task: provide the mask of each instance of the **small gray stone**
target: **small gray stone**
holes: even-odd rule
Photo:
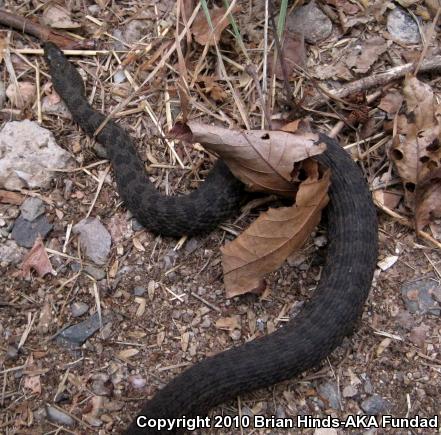
[[[63,330],[57,337],[57,342],[66,347],[76,347],[82,344],[96,332],[100,329],[100,323],[98,313],[96,313],[90,317],[82,322],[78,323]],[[105,316],[103,314],[102,319],[103,326],[112,320],[113,316],[109,315]]]
[[[360,406],[366,414],[371,415],[377,415],[382,414],[386,412],[391,409],[391,404],[385,399],[378,395],[373,395],[362,402]]]
[[[7,240],[4,242],[0,243],[0,264],[2,267],[6,267],[10,265],[17,265],[22,261],[25,254],[26,250],[17,245],[13,240]]]
[[[132,226],[133,231],[138,232],[136,231],[141,231],[145,228],[134,218],[131,220]]]
[[[71,304],[71,313],[73,317],[79,317],[86,313],[89,309],[89,305],[83,302],[73,302],[75,303]]]
[[[90,275],[97,281],[103,280],[106,276],[106,271],[101,268],[96,267],[90,264],[89,264],[84,267],[84,271]]]
[[[48,419],[54,423],[61,425],[69,426],[73,426],[75,422],[75,420],[67,414],[63,412],[56,408],[49,405],[46,405],[46,412]]]
[[[330,382],[325,383],[320,385],[317,390],[321,397],[327,401],[330,407],[334,409],[340,409],[341,407],[340,399],[340,395],[336,385]]]
[[[0,80],[0,109],[3,109],[6,99],[6,92],[4,82]]]
[[[31,222],[25,219],[20,215],[16,220],[11,234],[12,238],[16,241],[18,245],[27,248],[31,248],[39,235],[44,239],[48,233],[52,230],[53,226],[54,225],[50,224],[46,216],[42,215]]]
[[[73,232],[80,235],[79,239],[82,247],[85,251],[87,257],[97,264],[105,264],[110,251],[111,243],[111,237],[109,233],[102,223],[96,218],[87,218],[82,220],[73,227]]]
[[[342,393],[343,397],[347,398],[348,397],[353,397],[357,395],[358,393],[357,389],[353,386],[352,385],[348,385],[343,389]]]
[[[315,1],[312,1],[308,4],[296,9],[292,15],[288,16],[286,23],[286,29],[291,32],[303,32],[306,41],[311,44],[314,44],[329,37],[332,31],[332,21],[316,6]]]
[[[23,203],[20,208],[22,217],[27,220],[31,222],[44,213],[45,209],[44,203],[41,199],[33,197],[28,197]]]
[[[141,296],[148,290],[145,287],[137,286],[133,289],[133,294],[136,296]]]
[[[437,295],[437,283],[433,280],[425,278],[413,282],[405,283],[401,288],[401,293],[407,308],[411,313],[427,314],[427,313],[439,316],[441,312],[441,308],[440,305],[433,295]]]
[[[397,7],[389,13],[387,19],[387,28],[389,33],[396,39],[401,42],[405,44],[416,44],[420,42],[421,38],[419,32],[418,26],[414,19],[403,9],[399,7]]]

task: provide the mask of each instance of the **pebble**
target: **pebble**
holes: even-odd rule
[[[48,419],[52,421],[52,422],[60,425],[73,426],[75,422],[75,420],[67,414],[63,412],[56,408],[49,405],[46,405],[46,412]]]
[[[399,7],[397,7],[388,14],[387,21],[387,29],[391,36],[396,39],[402,43],[407,44],[415,44],[420,43],[421,39],[417,23],[415,21],[405,10]]]
[[[407,309],[412,313],[425,314],[430,314],[439,316],[441,312],[441,308],[436,299],[440,290],[440,289],[435,280],[424,278],[416,281],[405,283],[401,288],[401,293]]]
[[[133,294],[136,296],[141,296],[148,290],[145,287],[137,286],[133,288]]]
[[[98,331],[101,325],[100,324],[98,313],[95,314],[83,321],[65,329],[58,335],[56,340],[62,345],[66,347],[76,347],[81,345],[96,332]],[[103,325],[110,323],[113,317],[114,316],[109,315],[105,316],[103,314],[102,319]]]
[[[84,267],[84,271],[93,277],[96,281],[100,281],[104,279],[106,276],[106,271],[101,268],[95,267],[94,265],[88,264]]]
[[[366,414],[371,415],[376,415],[384,413],[390,409],[390,403],[379,395],[373,395],[362,402],[360,406]]]
[[[75,302],[71,304],[71,313],[73,317],[79,317],[86,313],[89,309],[89,305],[83,302]]]
[[[45,209],[44,203],[41,199],[34,197],[28,197],[22,204],[20,208],[23,218],[31,222],[44,213]]]
[[[317,390],[320,396],[328,402],[329,406],[335,409],[341,409],[340,396],[337,386],[333,383],[327,382],[318,386]]]
[[[53,226],[54,225],[50,224],[46,216],[42,215],[31,222],[27,220],[21,215],[16,219],[12,231],[11,236],[16,242],[20,246],[27,248],[31,248],[39,235],[44,239],[48,233],[52,230]]]
[[[348,397],[353,397],[357,395],[358,393],[357,389],[353,386],[351,385],[345,386],[342,392],[343,397],[347,398]]]
[[[314,44],[329,37],[332,32],[332,22],[316,5],[312,0],[309,4],[295,9],[294,13],[287,17],[286,26],[287,31],[294,32],[300,32],[304,33],[305,40],[310,44]]]
[[[6,267],[10,265],[16,265],[20,263],[23,259],[26,252],[26,250],[19,246],[12,240],[8,240],[0,242],[0,263],[1,267]]]
[[[80,235],[79,239],[80,239],[81,246],[84,250],[87,257],[97,264],[105,264],[109,255],[111,244],[111,238],[110,234],[101,222],[96,218],[86,218],[77,223],[73,228],[73,232]]]

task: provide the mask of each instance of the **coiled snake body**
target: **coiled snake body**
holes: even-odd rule
[[[290,378],[316,365],[333,351],[352,330],[361,313],[370,288],[377,256],[377,218],[368,188],[357,166],[338,143],[324,135],[319,138],[327,144],[327,150],[315,159],[331,168],[330,202],[326,208],[329,244],[321,279],[313,295],[299,314],[274,333],[203,360],[176,377],[143,406],[141,413],[149,418],[170,418],[203,416],[213,407],[246,392],[271,385]],[[238,209],[243,193],[242,184],[234,178],[224,163],[218,161],[200,188],[187,196],[165,197],[158,193],[148,178],[128,134],[110,120],[95,138],[106,147],[113,166],[119,193],[129,210],[148,229],[167,236],[191,235],[210,230]],[[44,46],[45,56],[55,89],[67,105],[74,119],[89,135],[93,135],[105,118],[88,104],[81,76],[54,44],[47,42]],[[141,429],[133,422],[125,433],[130,434],[158,433],[153,429]]]

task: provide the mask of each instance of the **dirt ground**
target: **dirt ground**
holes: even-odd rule
[[[100,188],[96,182],[110,164],[106,161],[89,169],[57,174],[49,189],[34,192],[47,203],[45,213],[54,227],[44,242],[55,274],[22,278],[19,264],[0,267],[0,433],[118,433],[135,416],[143,400],[150,397],[185,368],[213,354],[275,330],[301,309],[319,280],[325,252],[326,226],[318,227],[303,248],[267,278],[267,289],[262,296],[251,294],[227,300],[224,290],[220,247],[240,233],[259,213],[260,209],[244,212],[208,235],[186,240],[180,247],[175,239],[157,237],[139,227],[120,202],[111,171]],[[211,416],[259,415],[292,418],[302,416],[346,418],[353,415],[390,414],[396,417],[440,417],[441,373],[441,327],[439,314],[411,310],[403,294],[403,286],[427,280],[440,289],[441,250],[378,208],[379,224],[379,261],[394,258],[392,266],[376,269],[373,286],[357,331],[316,368],[296,378],[238,398],[211,411]],[[142,103],[147,100],[164,130],[168,120],[179,113],[180,104],[175,82],[178,72],[176,52],[139,95],[120,114],[117,121],[129,131],[158,188],[171,194],[184,193],[198,186],[210,167],[212,159],[204,150],[178,147],[176,150],[188,170],[180,168]],[[138,19],[146,38],[139,46],[130,41],[125,48],[155,44],[151,52],[165,53],[164,43],[174,41],[176,13],[173,2],[112,2],[62,1],[73,21],[83,25],[74,32],[90,38],[94,35],[106,51],[112,47],[115,28],[125,32],[132,19]],[[108,113],[131,92],[133,83],[141,84],[161,58],[137,58],[125,65],[133,80],[114,85],[111,80],[119,65],[111,51],[98,57],[70,58],[85,71],[88,94],[93,94],[93,106]],[[206,82],[197,80],[192,92],[191,117],[204,117],[211,121],[230,118],[240,123],[238,111],[211,46],[198,75],[213,78],[226,95],[216,102]],[[385,22],[378,20],[349,27],[343,36],[338,22],[333,22],[333,33],[325,41],[306,45],[307,69],[312,65],[323,65],[347,55],[350,43],[386,32]],[[74,156],[78,168],[100,161],[99,149],[71,120],[43,112],[41,125],[54,133],[57,143]],[[99,193],[90,215],[101,220],[112,236],[112,245],[105,266],[93,265],[78,248],[78,238],[66,230],[86,216],[98,189]],[[262,62],[262,37],[264,30],[264,2],[245,2],[235,16],[254,64]],[[308,433],[323,434],[439,433],[439,428],[277,429],[252,428],[208,430],[201,433],[240,433],[247,434]],[[351,149],[372,189],[379,177],[393,168],[388,155],[390,140],[379,146],[372,140]],[[106,325],[77,349],[68,349],[56,340],[58,332],[93,315],[99,308]],[[396,67],[391,57],[421,50],[422,44],[409,46],[392,42],[388,52],[380,53],[369,72],[354,74],[352,80]],[[42,58],[31,54],[11,55],[15,66],[25,72],[19,78],[35,82],[35,71],[23,69],[23,60],[38,63],[42,90],[49,81]],[[328,106],[308,112],[315,127],[329,133],[340,120]],[[2,40],[9,36],[9,49],[40,48],[35,37],[0,28]],[[261,116],[257,88],[249,92],[238,88],[255,128],[260,128]],[[41,17],[45,9],[40,2],[4,2],[12,13]],[[224,32],[219,47],[240,66],[246,63],[232,36]],[[19,206],[0,202],[0,217],[8,228],[19,215]],[[204,48],[193,41],[187,49],[189,81]],[[352,128],[344,127],[337,135],[344,146],[353,143],[362,125]],[[383,119],[378,118],[378,101],[374,100],[366,113],[377,121],[371,136],[383,131]],[[18,119],[37,120],[37,112],[34,106],[12,112]],[[439,98],[439,75],[431,72],[421,76]],[[227,73],[237,85],[245,73],[230,61]],[[344,2],[323,2],[331,11],[349,14]],[[77,319],[72,315],[72,304],[87,303],[88,311]],[[106,25],[97,25],[88,6],[107,6],[98,19]],[[62,417],[48,418],[46,414],[58,410],[74,421],[64,426]],[[291,79],[291,87],[306,87],[307,77]],[[440,53],[437,36],[430,47],[430,56]],[[234,326],[229,330],[219,329],[219,318]],[[9,84],[9,72],[3,67],[2,79]],[[165,37],[155,36],[163,29],[170,29]],[[0,244],[12,236],[1,233]],[[273,113],[283,112],[277,101]],[[250,9],[257,24],[250,25]],[[428,18],[422,21],[426,30],[431,22]],[[399,91],[401,78],[392,83]],[[278,81],[276,92],[281,92],[282,81]],[[9,101],[4,108],[15,109]]]

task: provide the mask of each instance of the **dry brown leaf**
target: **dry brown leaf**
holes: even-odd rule
[[[356,4],[352,3],[347,0],[326,0],[326,4],[327,3],[334,6],[339,10],[341,10],[346,13],[352,15],[357,14],[360,10],[359,6]]]
[[[438,168],[430,173],[427,179],[420,183],[417,190],[416,211],[416,223],[417,230],[421,230],[433,220],[441,218],[441,168]]]
[[[441,107],[435,104],[433,92],[429,85],[423,83],[414,77],[407,75],[404,85],[404,95],[407,107],[407,124],[401,127],[406,136],[398,134],[394,137],[391,149],[391,157],[403,182],[405,189],[405,197],[407,206],[414,210],[415,206],[415,194],[419,183],[430,178],[430,174],[441,165]]]
[[[291,207],[287,207],[270,210],[260,215],[256,221],[236,239],[222,248],[224,280],[227,298],[252,291],[260,286],[264,275],[278,268],[292,252],[302,245],[320,220],[321,210],[326,206],[328,199],[327,191],[330,183],[330,171],[328,170],[320,177],[317,163],[311,160],[305,166],[309,177],[300,185],[297,195],[296,204]]]
[[[34,102],[36,95],[36,84],[29,82],[18,82],[18,86],[12,83],[7,87],[6,92],[7,96],[15,108],[22,109],[30,105]]]
[[[201,45],[214,45],[220,40],[221,34],[228,25],[229,23],[228,16],[225,16],[226,8],[214,6],[214,8],[210,11],[211,21],[213,27],[213,31],[203,10],[201,9],[195,19],[191,27],[192,32],[196,41]],[[240,9],[236,6],[231,13],[233,13]]]
[[[24,382],[24,386],[25,388],[30,390],[33,394],[40,395],[42,390],[41,387],[40,375],[36,375],[34,376],[25,376]]]
[[[226,317],[222,317],[217,320],[215,326],[219,329],[228,331],[232,331],[235,329],[241,329],[241,321],[240,316],[236,315],[232,315],[234,316]]]
[[[282,57],[287,75],[289,79],[298,69],[298,67],[303,67],[305,64],[306,55],[305,51],[304,34],[297,32],[285,32],[282,48]],[[284,79],[284,74],[279,58],[274,66],[273,56],[270,56],[269,63],[275,67],[274,72],[270,72],[271,75],[275,75],[278,79]]]
[[[25,196],[21,194],[15,192],[4,190],[0,190],[0,203],[3,203],[15,205],[20,205],[24,202]]]
[[[127,360],[132,357],[138,354],[139,353],[139,349],[134,348],[130,348],[119,352],[117,355],[120,359],[125,360]]]
[[[390,115],[394,115],[398,112],[401,107],[403,101],[403,97],[399,91],[395,90],[390,90],[387,94],[383,96],[378,106],[378,108],[384,111]]]
[[[379,56],[387,50],[387,43],[382,37],[375,37],[356,45],[350,54],[347,56],[345,61],[348,67],[352,69],[357,73],[366,73],[377,60]]]
[[[26,278],[30,278],[31,269],[34,269],[40,277],[53,272],[52,266],[50,262],[49,258],[47,254],[41,237],[38,237],[35,242],[33,246],[25,258],[22,264],[21,268],[22,272],[22,276]]]
[[[45,24],[53,28],[62,29],[76,29],[81,27],[80,23],[76,23],[71,20],[70,12],[65,8],[59,5],[54,4],[46,8],[43,13],[42,19]]]
[[[382,205],[383,205],[392,210],[396,208],[403,197],[403,193],[399,191],[379,189],[374,191],[373,194],[375,201]]]
[[[291,197],[297,190],[297,186],[292,183],[294,176],[293,171],[296,163],[321,153],[326,149],[326,144],[320,141],[318,135],[311,133],[293,134],[282,131],[276,131],[256,130],[244,131],[203,124],[191,121],[187,124],[176,124],[171,133],[177,138],[192,142],[200,142],[207,148],[219,154],[236,177],[246,184],[249,190],[268,192]]]

